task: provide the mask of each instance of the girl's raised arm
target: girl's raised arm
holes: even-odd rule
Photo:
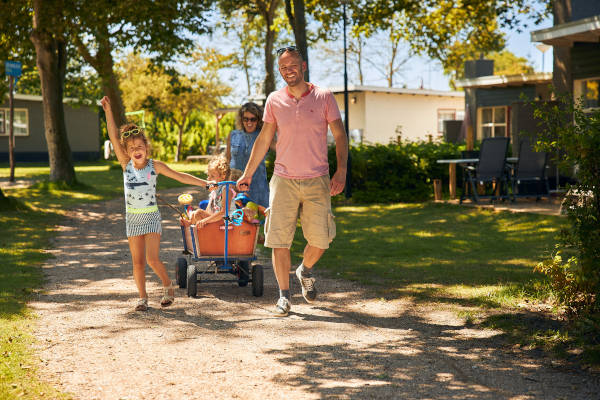
[[[107,122],[107,128],[109,137],[118,160],[124,170],[130,159],[126,151],[121,144],[119,136],[118,128],[116,125],[114,117],[112,110],[110,106],[110,101],[108,97],[104,96],[101,100],[101,104],[105,113]]]
[[[154,160],[154,166],[157,173],[161,174],[185,184],[200,186],[206,186],[208,182],[205,180],[196,177],[190,174],[185,173],[176,171],[172,169],[162,161]]]

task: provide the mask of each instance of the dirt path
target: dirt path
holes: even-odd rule
[[[319,279],[320,301],[312,305],[305,304],[294,286],[293,313],[287,318],[273,317],[270,312],[278,295],[271,268],[265,270],[265,292],[262,298],[253,298],[250,287],[240,288],[235,284],[199,284],[199,298],[186,298],[183,290],[178,290],[175,305],[163,311],[158,305],[160,291],[157,277],[148,271],[151,310],[145,314],[132,312],[136,296],[124,227],[122,198],[76,210],[64,222],[56,242],[55,259],[43,267],[47,277],[46,291],[31,304],[40,317],[36,333],[39,340],[38,352],[43,364],[43,378],[78,399],[320,399],[324,398],[359,399],[598,399],[600,387],[597,375],[555,367],[539,353],[513,350],[496,337],[499,332],[468,328],[449,310],[412,304],[407,300],[384,301],[371,296],[367,290],[344,281]],[[179,227],[168,209],[163,209],[163,258],[174,277],[173,263],[182,249]],[[173,200],[179,191],[162,192],[164,198]]]

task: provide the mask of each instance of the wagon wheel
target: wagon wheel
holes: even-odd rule
[[[176,259],[175,269],[176,281],[179,286],[179,288],[186,288],[187,284],[187,261],[185,258],[181,257]]]
[[[238,284],[240,287],[244,287],[248,285],[249,275],[249,268],[250,266],[248,261],[240,261],[237,267],[238,277]]]
[[[195,265],[189,265],[187,268],[187,293],[188,297],[196,297],[197,291],[197,271]]]
[[[252,292],[255,297],[261,297],[263,294],[263,283],[264,279],[263,266],[258,264],[257,264],[252,267]]]

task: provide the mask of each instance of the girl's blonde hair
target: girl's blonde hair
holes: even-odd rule
[[[225,180],[229,178],[230,172],[230,167],[229,163],[224,155],[220,155],[212,158],[208,164],[207,168],[216,170]]]
[[[257,119],[257,127],[256,129],[260,131],[262,129],[263,123],[262,119],[263,115],[263,111],[262,107],[253,102],[249,102],[242,105],[238,111],[236,119],[236,129],[244,131],[243,118],[245,112],[253,114]]]
[[[146,136],[145,131],[134,123],[126,123],[120,127],[119,131],[120,137],[120,142],[123,147],[127,148],[127,143],[135,138],[139,138],[143,140],[147,148],[150,148],[150,144],[148,139]]]

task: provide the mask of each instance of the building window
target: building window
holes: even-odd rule
[[[600,108],[600,78],[589,78],[591,79],[577,80],[574,83],[574,94],[575,102],[582,98],[583,102],[583,108],[586,110],[590,110]]]
[[[444,121],[447,120],[454,120],[456,119],[457,111],[454,109],[438,109],[437,113],[438,129],[438,133],[443,135],[444,131]]]
[[[29,136],[29,130],[28,109],[14,109],[14,117],[13,132],[15,136]],[[3,108],[5,109],[0,109],[0,136],[5,136],[9,135],[10,113],[9,109]]]
[[[502,137],[507,136],[507,109],[506,105],[501,107],[483,107],[478,109],[478,140],[491,137]]]

